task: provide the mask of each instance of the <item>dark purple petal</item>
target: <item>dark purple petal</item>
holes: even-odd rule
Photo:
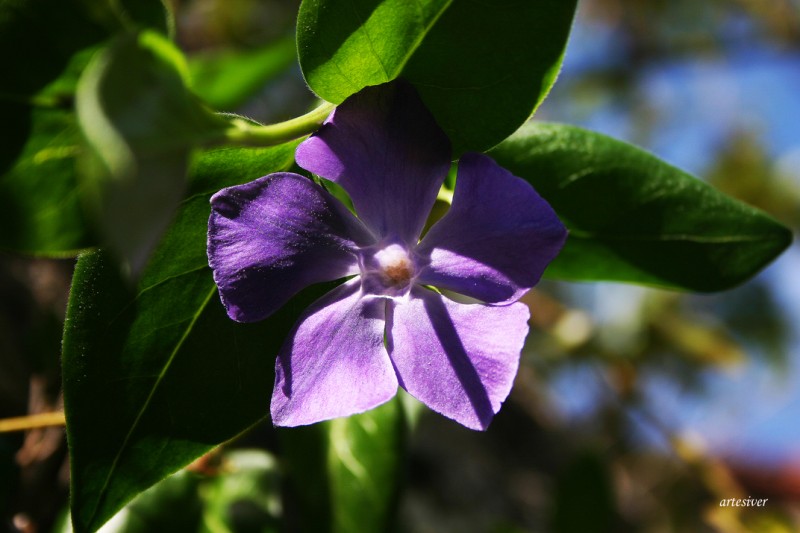
[[[510,391],[518,368],[520,354],[528,329],[529,312],[525,304],[515,303],[507,306],[469,305],[456,303],[436,293],[416,286],[407,301],[395,301],[387,335],[390,356],[395,366],[401,386],[432,409],[472,429],[486,429]]]
[[[358,216],[380,237],[395,237],[415,245],[449,167],[451,154],[449,141],[419,98],[412,86],[397,81],[392,84],[365,88],[339,105],[320,130],[297,148],[296,161],[303,168],[342,185],[352,199]]]
[[[273,424],[281,426],[296,426],[363,412],[387,401],[397,393],[397,379],[384,345],[385,311],[386,301],[378,298],[361,298],[360,280],[355,279],[335,289],[321,298],[307,309],[285,342],[276,362],[276,380],[271,406]]]
[[[552,209],[527,182],[513,175],[482,154],[470,153],[462,155],[459,165],[453,204],[445,216],[428,231],[417,252],[430,256],[430,265],[420,274],[419,283],[444,288],[491,303],[514,301],[538,282],[546,267],[558,254],[567,236],[567,231]]]
[[[208,257],[222,301],[232,319],[242,322],[259,321],[275,311],[300,290],[313,283],[333,280],[359,272],[356,254],[357,245],[370,243],[371,237],[361,223],[336,199],[320,187],[304,177],[289,172],[268,175],[247,184],[222,189],[212,197],[208,234]]]

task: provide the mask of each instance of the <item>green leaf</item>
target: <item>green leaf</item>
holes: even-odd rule
[[[91,18],[99,23],[111,34],[121,31],[137,28],[149,28],[170,36],[174,33],[174,16],[170,8],[171,0],[67,0],[67,3],[77,4],[71,9],[83,9]]]
[[[4,229],[0,234],[0,248],[40,255],[59,256],[76,254],[79,249],[96,244],[80,202],[75,169],[77,158],[81,150],[80,136],[72,113],[56,109],[34,109],[32,116],[32,131],[24,150],[11,170],[0,178],[0,224]]]
[[[295,143],[267,149],[219,149],[203,154],[192,167],[188,199],[183,200],[174,222],[163,239],[134,290],[121,278],[117,267],[102,251],[81,255],[76,267],[67,314],[62,355],[67,429],[70,448],[73,522],[77,532],[94,531],[141,491],[213,448],[268,416],[268,404],[274,380],[274,356],[299,314],[321,291],[313,287],[292,300],[279,313],[258,324],[238,324],[228,318],[219,300],[206,257],[206,227],[210,212],[209,197],[219,189],[290,167]]]
[[[577,281],[619,281],[698,291],[715,291],[729,288],[748,279],[779,255],[793,240],[790,231],[763,212],[726,196],[703,182],[635,147],[597,133],[566,125],[531,123],[489,153],[499,164],[530,182],[552,206],[570,231],[565,247],[546,272],[549,277]]]
[[[43,0],[35,1],[13,0],[0,0],[0,62],[3,66],[3,80],[0,92],[0,110],[3,120],[0,126],[4,142],[0,144],[0,174],[6,172],[13,164],[25,145],[31,130],[31,111],[37,103],[33,96],[59,76],[75,53],[98,42],[105,37],[104,29],[82,11],[64,0]]]
[[[82,175],[87,200],[96,215],[98,227],[109,246],[122,258],[131,272],[139,274],[150,252],[170,221],[183,194],[190,153],[194,147],[219,137],[227,127],[227,121],[207,110],[186,88],[188,69],[180,51],[154,31],[121,36],[108,48],[94,58],[81,77],[76,101],[79,124],[92,154]]]
[[[205,506],[203,519],[209,530],[240,532],[257,531],[263,533],[271,533],[280,531],[280,517],[282,508],[281,493],[281,479],[278,460],[262,449],[228,450],[222,457],[219,475],[209,481],[201,492]]]
[[[104,530],[116,533],[147,533],[157,531],[184,532],[202,531],[200,527],[202,518],[203,504],[200,495],[206,480],[202,475],[186,470],[181,470],[144,491],[112,517]],[[51,531],[55,533],[74,533],[70,512],[66,509],[57,519]]]
[[[0,247],[14,251],[53,256],[75,255],[77,249],[95,244],[90,228],[79,204],[75,160],[81,145],[71,112],[78,78],[99,44],[120,27],[120,4],[84,0],[0,0],[0,60],[4,70],[0,100],[1,130],[4,141],[0,146],[0,199],[5,207],[0,218],[7,230],[0,235]],[[163,4],[157,0],[126,0],[125,15],[130,24],[141,23],[165,28]]]
[[[202,516],[202,503],[198,493],[203,480],[200,475],[189,471],[180,471],[168,477],[141,494],[114,517],[114,531],[122,533],[148,533],[156,531],[173,532],[190,532],[199,530]]]
[[[463,0],[304,0],[299,11],[297,38],[300,63],[307,82],[313,91],[326,100],[338,103],[365,86],[379,84],[402,76],[414,84],[442,127],[453,141],[456,153],[467,150],[482,151],[502,141],[529,118],[551,88],[559,71],[577,0],[538,0],[534,2]]]
[[[26,142],[22,151],[10,169],[0,177],[0,202],[5,207],[0,214],[0,221],[8,231],[0,233],[0,248],[26,253],[56,257],[76,255],[79,249],[96,245],[96,240],[88,219],[81,204],[77,176],[77,162],[83,150],[83,145],[75,117],[71,110],[73,95],[79,76],[96,49],[88,48],[75,54],[60,76],[34,96],[34,103],[26,112],[29,122],[25,132]]]
[[[327,423],[328,437],[328,470],[331,484],[332,506],[334,514],[333,532],[367,531],[387,531],[394,522],[400,487],[404,479],[406,432],[402,405],[397,397],[389,402],[367,413],[333,420]]]
[[[111,518],[104,529],[119,533],[182,532],[238,532],[257,531],[263,533],[280,532],[281,496],[281,480],[277,460],[269,453],[259,449],[239,450],[226,450],[221,454],[212,453],[201,459],[203,466],[192,465],[167,477],[138,495]],[[64,512],[53,528],[54,532],[72,533],[70,512]]]
[[[0,174],[9,169],[25,145],[30,129],[30,113],[34,107],[69,107],[74,85],[70,88],[64,86],[66,99],[56,100],[49,98],[43,100],[36,96],[44,87],[58,79],[77,54],[99,44],[120,27],[120,13],[125,13],[130,24],[141,23],[165,28],[164,5],[158,0],[125,0],[124,10],[119,3],[109,1],[79,0],[0,0],[0,62],[3,66],[3,80],[0,92],[0,114],[4,118],[1,125],[4,141],[0,146]]]
[[[232,49],[201,53],[190,57],[189,62],[193,90],[211,106],[218,110],[233,111],[261,90],[267,82],[285,71],[294,63],[296,50],[293,38],[286,38],[277,42],[252,50],[236,50]]]
[[[298,530],[307,531],[344,533],[356,531],[389,531],[394,521],[400,488],[404,480],[406,429],[402,401],[397,397],[387,403],[366,413],[304,427],[280,429],[280,435],[290,483],[300,506]]]

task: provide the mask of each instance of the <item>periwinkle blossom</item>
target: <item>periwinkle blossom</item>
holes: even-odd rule
[[[528,327],[529,310],[517,300],[538,281],[547,264],[557,255],[566,237],[565,229],[550,207],[528,183],[505,170],[484,154],[466,153],[460,158],[452,208],[419,240],[451,161],[450,143],[410,85],[396,83],[364,89],[338,106],[318,131],[297,147],[296,162],[304,169],[341,185],[351,198],[357,217],[321,186],[295,173],[275,173],[246,184],[224,189],[213,196],[208,238],[208,256],[223,304],[232,319],[246,323],[265,319],[308,284],[350,278],[312,304],[299,318],[278,354],[271,410],[274,425],[295,426],[363,412],[392,399],[399,386],[436,411],[472,429],[485,429],[510,392]],[[432,287],[464,295],[482,303],[458,303]]]

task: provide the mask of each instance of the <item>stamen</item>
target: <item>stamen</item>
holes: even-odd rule
[[[362,271],[365,278],[365,284],[369,293],[385,295],[397,295],[404,294],[408,289],[417,272],[416,266],[413,259],[405,247],[399,244],[390,244],[371,254],[367,253],[362,260]]]
[[[406,257],[394,263],[383,267],[383,273],[385,277],[395,285],[403,285],[408,283],[413,274],[409,260]]]

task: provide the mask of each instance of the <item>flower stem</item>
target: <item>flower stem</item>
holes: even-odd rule
[[[0,419],[0,433],[8,432],[21,431],[52,426],[61,426],[65,425],[65,419],[64,412],[56,412],[44,413],[13,418]]]
[[[285,143],[315,132],[334,108],[334,104],[324,102],[318,107],[306,114],[280,123],[269,125],[257,125],[238,117],[231,120],[231,128],[226,131],[225,139],[228,143],[247,146],[271,146]]]

